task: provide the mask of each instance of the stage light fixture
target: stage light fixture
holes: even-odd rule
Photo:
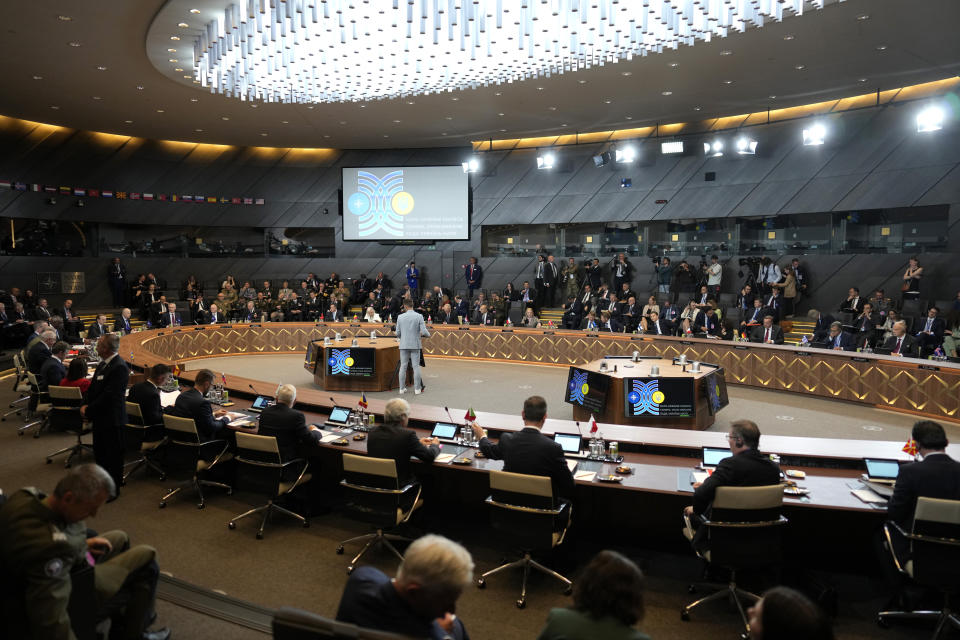
[[[723,151],[724,145],[722,140],[717,139],[711,142],[704,142],[703,145],[705,154],[709,157],[719,157],[723,156]]]
[[[746,137],[741,137],[737,139],[736,144],[737,153],[741,155],[755,155],[758,143],[756,140]]]
[[[462,163],[462,168],[464,173],[478,173],[481,167],[481,162],[479,158],[475,156],[473,156],[468,159]]]
[[[548,170],[553,168],[555,163],[556,158],[554,153],[550,152],[546,152],[538,155],[537,160],[537,170]]]
[[[802,133],[803,139],[803,145],[808,146],[816,146],[824,144],[827,133],[826,127],[821,123],[814,123],[808,128],[804,128]]]
[[[637,155],[637,151],[635,147],[631,146],[627,146],[625,147],[616,149],[616,162],[625,164],[635,162]]]
[[[929,106],[918,113],[916,117],[917,132],[931,132],[943,129],[944,113],[940,107],[935,106]]]
[[[684,145],[683,141],[671,141],[669,142],[663,142],[661,145],[661,151],[663,155],[680,154],[684,153]]]

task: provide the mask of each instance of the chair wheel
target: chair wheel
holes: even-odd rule
[[[694,594],[692,593],[696,593],[697,589],[696,585],[692,584],[690,584],[687,589],[689,593]]]
[[[20,431],[18,431],[18,436],[23,436],[24,434],[24,432]]]
[[[563,591],[563,595],[564,595],[568,596],[572,594],[573,590],[573,589],[572,585],[568,585]]]
[[[309,528],[310,526],[310,525],[309,521],[304,521],[303,525],[303,528]]]
[[[159,508],[162,509],[166,507],[166,502],[162,501],[159,504]]]
[[[52,459],[51,458],[47,458],[46,460],[46,464],[50,464],[52,463]]]
[[[355,567],[352,565],[348,565],[346,569],[346,571],[347,575],[351,575],[353,572]]]
[[[486,582],[484,578],[479,578],[476,583],[476,584],[478,588],[483,589],[486,587]]]
[[[877,615],[877,622],[878,626],[884,629],[888,629],[890,628],[890,624],[886,619],[881,616]]]
[[[519,609],[524,609],[526,604],[524,599],[520,599],[516,601],[516,607]]]
[[[159,479],[162,481],[166,480],[166,474],[160,474]]]
[[[37,431],[37,432],[33,434],[33,438],[35,439],[39,439],[40,435],[39,431]]]
[[[684,621],[688,621],[690,620],[690,616],[689,612],[685,609],[681,611],[681,620]]]
[[[228,523],[228,527],[230,530],[234,530],[236,527],[235,522],[232,521]]]
[[[197,506],[197,508],[201,510],[204,509],[205,505],[205,503],[199,503]]]
[[[261,540],[262,540],[264,536],[262,532],[257,532],[256,537],[256,539]]]
[[[336,553],[339,555],[341,555],[344,553],[344,549],[343,545],[339,545],[336,549]]]
[[[226,492],[226,495],[231,496],[233,492],[232,488],[228,488]]]

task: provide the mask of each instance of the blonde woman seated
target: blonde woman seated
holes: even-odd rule
[[[645,318],[649,318],[650,314],[654,312],[658,314],[660,313],[660,307],[657,303],[656,297],[651,295],[648,299],[648,303],[642,308],[642,314]]]
[[[881,326],[877,327],[877,329],[883,331],[883,341],[885,341],[894,335],[892,330],[893,326],[900,318],[898,312],[895,310],[890,310],[888,313],[884,322]]]
[[[532,307],[527,307],[525,316],[522,318],[521,323],[522,326],[526,326],[532,328],[539,328],[540,324],[539,318],[535,315]]]
[[[383,323],[379,315],[373,307],[369,306],[366,310],[363,320],[370,323]]]

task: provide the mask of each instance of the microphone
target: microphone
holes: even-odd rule
[[[260,395],[253,386],[253,385],[248,383],[248,387],[253,391],[254,395],[258,396]]]
[[[453,419],[448,407],[444,405],[444,409],[451,423],[454,424],[458,425],[460,423],[458,423]]]
[[[337,403],[335,399],[334,399],[331,395],[329,399],[330,399],[332,403],[332,406],[337,406]]]

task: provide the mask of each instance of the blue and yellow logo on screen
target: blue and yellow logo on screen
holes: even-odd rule
[[[572,375],[569,384],[569,401],[582,405],[586,396],[589,392],[589,386],[587,382],[588,372],[576,371]]]
[[[403,218],[414,210],[415,200],[412,194],[404,190],[403,179],[403,170],[395,170],[380,176],[368,171],[358,171],[357,182],[357,191],[350,195],[346,202],[347,210],[358,218],[358,234],[361,238],[383,232],[396,236],[403,236]]]
[[[331,369],[331,374],[349,374],[349,369],[354,365],[355,361],[351,356],[349,349],[332,349],[331,354],[327,362]]]
[[[632,405],[633,411],[633,415],[640,415],[644,414],[655,415],[659,415],[659,405],[665,401],[665,394],[658,387],[658,380],[654,379],[647,382],[635,378],[632,382],[632,388],[627,397],[628,402]]]

